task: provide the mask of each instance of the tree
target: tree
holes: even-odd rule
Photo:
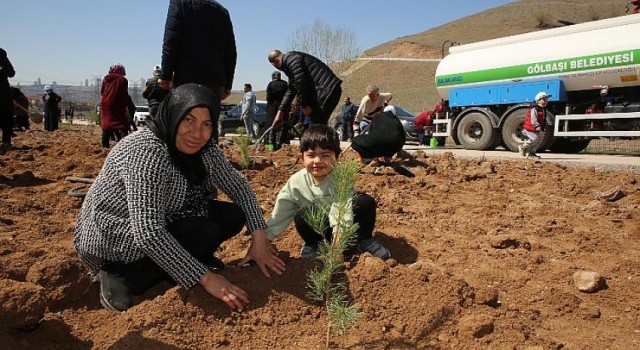
[[[313,55],[334,68],[338,73],[344,67],[349,66],[349,61],[355,59],[360,53],[354,32],[350,28],[338,27],[333,28],[327,25],[318,18],[310,25],[306,25],[296,28],[289,39],[289,46],[287,50],[292,50],[304,52]]]

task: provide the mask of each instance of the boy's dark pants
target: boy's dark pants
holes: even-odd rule
[[[376,202],[372,196],[365,194],[357,194],[353,202],[353,207],[354,223],[358,223],[359,227],[357,233],[357,241],[371,238],[372,236],[376,218]],[[303,212],[299,211],[294,217],[294,221],[296,229],[306,245],[314,245],[324,239],[332,240],[332,230],[328,223],[328,216],[326,219],[328,229],[321,235],[315,232],[307,223],[304,218]]]
[[[188,252],[201,262],[205,263],[212,259],[213,254],[224,241],[229,239],[239,233],[245,224],[246,218],[239,206],[233,203],[217,201],[210,201],[209,206],[209,217],[187,218],[176,221],[167,226],[168,230]],[[149,257],[146,257],[128,264],[113,262],[106,263],[101,269],[125,278],[126,283],[133,294],[141,294],[150,288],[163,281],[175,283],[172,278]]]

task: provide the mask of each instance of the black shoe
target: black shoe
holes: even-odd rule
[[[203,264],[210,270],[213,271],[220,271],[225,269],[225,265],[221,260],[214,256],[209,260]]]
[[[100,270],[98,277],[100,284],[100,300],[102,305],[107,309],[113,311],[121,312],[125,311],[132,306],[131,294],[129,289],[126,285],[123,278],[103,270]]]

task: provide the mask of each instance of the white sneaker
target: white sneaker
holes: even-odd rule
[[[524,145],[519,145],[518,148],[520,155],[524,157],[526,156],[526,151],[524,147],[522,146]]]

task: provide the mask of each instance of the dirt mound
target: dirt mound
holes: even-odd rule
[[[597,172],[591,168],[568,168],[560,164],[525,161],[491,161],[458,159],[449,154],[432,158],[419,153],[395,161],[416,176],[411,178],[399,174],[398,167],[363,167],[356,188],[372,195],[379,203],[375,236],[392,251],[392,260],[382,261],[365,254],[350,257],[345,273],[349,291],[363,314],[351,333],[333,339],[332,348],[375,349],[453,348],[566,349],[628,349],[638,347],[639,335],[640,187],[637,174],[617,171]],[[51,134],[39,130],[18,135],[13,149],[0,155],[0,339],[6,348],[114,349],[251,348],[308,349],[323,348],[326,325],[324,309],[306,296],[305,275],[316,263],[298,259],[300,240],[291,228],[275,242],[287,264],[286,275],[265,279],[255,267],[229,268],[221,273],[250,293],[251,305],[242,312],[233,312],[198,287],[188,290],[164,284],[135,299],[136,306],[121,314],[106,311],[99,304],[97,284],[88,277],[72,246],[72,234],[81,202],[66,193],[74,185],[64,180],[67,176],[96,177],[107,154],[100,146],[99,127],[66,126]],[[244,171],[268,216],[278,191],[294,170],[285,169],[298,151],[288,147],[274,153],[258,152],[254,168]],[[240,261],[251,241],[242,235],[223,245],[218,255],[229,267]],[[574,285],[572,274],[578,271],[595,271],[607,281],[597,292],[581,293]],[[619,198],[596,197],[618,186],[625,195]],[[234,163],[240,158],[235,147],[225,145],[225,152]]]

